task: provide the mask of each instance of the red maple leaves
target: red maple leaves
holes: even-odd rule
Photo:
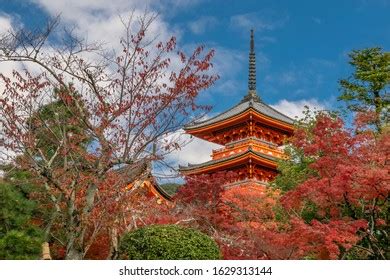
[[[198,182],[190,177],[180,194],[182,201],[189,203],[192,214],[209,222],[196,225],[215,237],[220,244],[225,258],[230,259],[244,258],[249,259],[296,259],[385,258],[388,253],[388,238],[389,222],[388,214],[390,185],[389,166],[388,162],[390,150],[390,135],[386,131],[379,135],[368,129],[362,130],[362,117],[358,118],[359,133],[345,127],[341,119],[332,117],[326,114],[319,114],[316,118],[314,126],[310,129],[298,128],[291,140],[291,144],[313,160],[309,167],[313,171],[308,178],[291,190],[283,193],[277,189],[256,186],[238,187],[225,190],[222,186],[225,182],[222,175],[203,177],[208,182]]]

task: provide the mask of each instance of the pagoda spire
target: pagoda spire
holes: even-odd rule
[[[254,44],[254,32],[251,28],[250,41],[249,64],[248,81],[248,91],[247,95],[243,98],[242,102],[247,102],[245,101],[253,100],[259,102],[260,102],[260,98],[257,94],[256,89],[256,58]]]
[[[251,31],[250,39],[250,43],[249,62],[249,66],[248,85],[248,90],[251,91],[256,91],[256,61],[254,47],[254,39],[253,28]]]

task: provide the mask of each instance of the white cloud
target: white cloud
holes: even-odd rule
[[[183,128],[178,130],[164,137],[168,142],[174,141],[181,144],[181,148],[172,152],[166,156],[165,160],[175,166],[182,165],[187,165],[188,163],[195,164],[200,163],[211,160],[212,149],[218,149],[222,147],[221,145],[206,141],[199,138],[186,133]],[[214,112],[207,114],[197,121],[203,121],[211,118],[219,114],[221,112]]]
[[[256,32],[268,31],[276,29],[281,27],[285,25],[285,23],[289,20],[289,16],[286,14],[281,14],[276,12],[272,10],[264,10],[262,11],[235,15],[230,18],[230,24],[233,28],[241,30],[248,30],[254,28]]]
[[[211,156],[213,149],[217,149],[223,147],[221,146],[201,139],[190,135],[185,133],[183,129],[177,131],[166,137],[167,141],[171,141],[173,137],[177,143],[185,143],[180,149],[172,152],[165,156],[163,165],[161,162],[155,164],[153,174],[160,182],[165,183],[173,183],[171,182],[179,183],[181,176],[178,172],[179,165],[186,166],[190,163],[191,164],[196,164],[205,162],[211,160]],[[171,168],[167,168],[168,165]]]
[[[74,21],[80,21],[85,20],[80,16],[84,16],[88,14],[92,15],[97,18],[100,18],[104,16],[110,16],[113,14],[118,14],[118,12],[127,11],[134,8],[143,8],[147,7],[150,1],[142,1],[138,0],[134,1],[122,0],[113,0],[109,1],[103,0],[55,0],[57,1],[49,0],[31,0],[31,2],[38,4],[42,8],[47,11],[51,15],[57,15],[61,14],[64,19]]]
[[[214,71],[219,75],[222,81],[228,81],[232,80],[242,71],[246,61],[247,57],[244,53],[236,50],[225,48],[220,46],[216,46],[214,51],[216,51],[213,63],[214,67]]]
[[[0,63],[0,73],[7,77],[11,77],[12,79],[12,71],[15,70],[20,71],[25,68],[24,64],[20,62],[4,62],[4,61]],[[2,141],[5,141],[4,136],[0,134],[0,165],[9,162],[15,155],[15,153],[11,151],[6,149],[2,144]],[[4,97],[3,96],[5,88],[4,82],[0,81],[0,97]],[[3,131],[2,123],[0,121],[0,133]],[[3,31],[6,31],[10,29],[7,29]],[[1,18],[0,20],[0,25],[1,23]],[[1,29],[0,27],[0,31],[1,33]]]
[[[136,15],[142,15],[145,9],[157,12],[168,8],[166,2],[159,1],[127,0],[113,0],[109,1],[103,0],[31,0],[53,16],[60,14],[65,23],[74,25],[79,35],[88,35],[89,41],[101,40],[111,43],[116,42],[123,29],[118,15],[124,16],[128,15],[134,10]],[[243,87],[234,82],[239,73],[246,70],[247,64],[247,51],[243,52],[216,46],[216,55],[214,61],[214,71],[222,77],[214,90],[224,89],[219,92],[225,95],[242,94]],[[253,28],[260,32],[269,30],[273,30],[282,26],[288,21],[288,15],[279,15],[270,11],[238,15],[231,17],[231,26],[248,29]],[[219,148],[219,145],[193,137],[190,142],[180,150],[168,155],[167,159],[177,164],[198,163],[209,161],[213,149]],[[321,109],[326,107],[315,99],[292,101],[282,100],[272,106],[290,116],[301,116],[304,105]],[[178,36],[180,31],[175,30],[165,21],[163,13],[157,19],[149,30],[152,35],[160,34],[159,40],[163,40],[172,34]],[[198,35],[206,31],[210,24],[217,24],[212,17],[202,17],[196,21],[189,24],[190,30]],[[171,8],[178,9],[199,3],[202,0],[170,0]],[[0,14],[0,32],[12,27],[12,19],[8,15]],[[258,64],[263,68],[269,60],[258,50],[257,55]],[[294,77],[286,75],[285,78],[286,82],[294,82]],[[184,142],[190,140],[190,135],[182,134]],[[266,37],[273,41],[273,37]]]
[[[167,13],[159,13],[165,7],[169,6],[169,16],[177,9],[185,8],[189,6],[197,4],[203,0],[170,0],[166,1],[142,0],[113,0],[109,1],[103,0],[30,0],[33,4],[37,5],[50,15],[55,16],[60,15],[63,24],[74,28],[78,35],[82,37],[87,37],[88,41],[102,41],[115,48],[118,47],[120,36],[124,29],[120,19],[121,16],[126,20],[132,12],[135,20],[146,12],[160,14],[148,29],[147,38],[164,41],[174,34],[177,38],[180,31],[178,31],[168,24],[164,17]],[[4,31],[12,27],[12,19],[10,15],[0,13],[0,31]],[[12,65],[10,69],[2,63],[0,71],[5,74],[9,74],[10,70],[18,66]],[[175,68],[180,64],[178,59],[172,61],[171,67]]]
[[[280,77],[279,78],[281,83],[287,85],[294,84],[297,80],[296,74],[292,71],[290,71],[282,73]]]
[[[327,108],[326,103],[322,103],[320,102],[316,99],[301,100],[293,101],[289,101],[285,99],[283,99],[272,105],[269,105],[280,112],[294,119],[298,116],[298,119],[303,117],[304,116],[303,111],[305,110],[305,106],[309,107],[310,111],[312,111],[323,110]]]
[[[187,163],[195,164],[205,162],[211,159],[210,155],[212,154],[212,150],[215,149],[221,148],[222,146],[200,139],[196,137],[193,137],[187,134],[184,134],[181,136],[182,140],[189,142],[181,149],[170,154],[169,153],[168,159],[177,163],[181,165],[187,165]]]
[[[195,34],[202,34],[207,30],[209,30],[215,26],[218,22],[216,18],[211,16],[203,16],[196,20],[189,23],[188,26],[191,31]]]
[[[50,0],[32,0],[52,16],[60,15],[62,20],[66,25],[75,27],[75,31],[82,37],[86,37],[91,42],[97,41],[106,43],[115,48],[119,46],[119,39],[123,32],[124,28],[120,18],[121,17],[126,21],[132,13],[135,20],[143,15],[147,11],[154,13],[158,12],[150,7],[150,1],[145,1],[137,0],[133,1],[123,0],[113,0],[109,1],[103,0],[58,0],[54,1]],[[149,28],[148,35],[152,38],[158,36],[158,40],[166,40],[170,34],[174,34],[174,32],[168,31],[169,27],[163,20],[161,15],[152,24]]]
[[[12,29],[12,19],[10,15],[4,13],[0,13],[0,33],[2,33],[6,32],[11,29]]]

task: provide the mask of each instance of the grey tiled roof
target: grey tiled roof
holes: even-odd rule
[[[185,126],[184,129],[193,129],[203,127],[229,118],[240,114],[251,108],[255,110],[261,114],[283,122],[289,124],[293,124],[293,119],[281,113],[268,105],[264,103],[258,98],[252,98],[250,99],[243,99],[240,103],[228,110],[212,118],[208,119],[204,121],[196,122]]]
[[[170,200],[172,196],[165,191],[156,181],[154,177],[152,176],[151,171],[151,166],[150,168],[151,161],[147,159],[142,159],[138,161],[131,165],[126,165],[114,171],[119,174],[124,175],[125,180],[128,181],[125,183],[131,183],[142,175],[152,183],[155,189],[160,195],[166,199]]]
[[[231,156],[215,160],[211,160],[203,163],[197,164],[188,164],[188,166],[183,166],[179,165],[179,170],[182,171],[188,171],[219,163],[231,160],[232,159],[239,157],[245,154],[251,153],[263,158],[276,162],[278,158],[261,153],[249,149],[249,150],[239,153],[235,154]]]

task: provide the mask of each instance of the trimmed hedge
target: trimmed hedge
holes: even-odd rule
[[[175,225],[152,225],[136,230],[127,234],[122,238],[119,249],[119,259],[146,260],[213,260],[221,258],[219,249],[215,241],[208,236],[197,230],[182,227]]]

